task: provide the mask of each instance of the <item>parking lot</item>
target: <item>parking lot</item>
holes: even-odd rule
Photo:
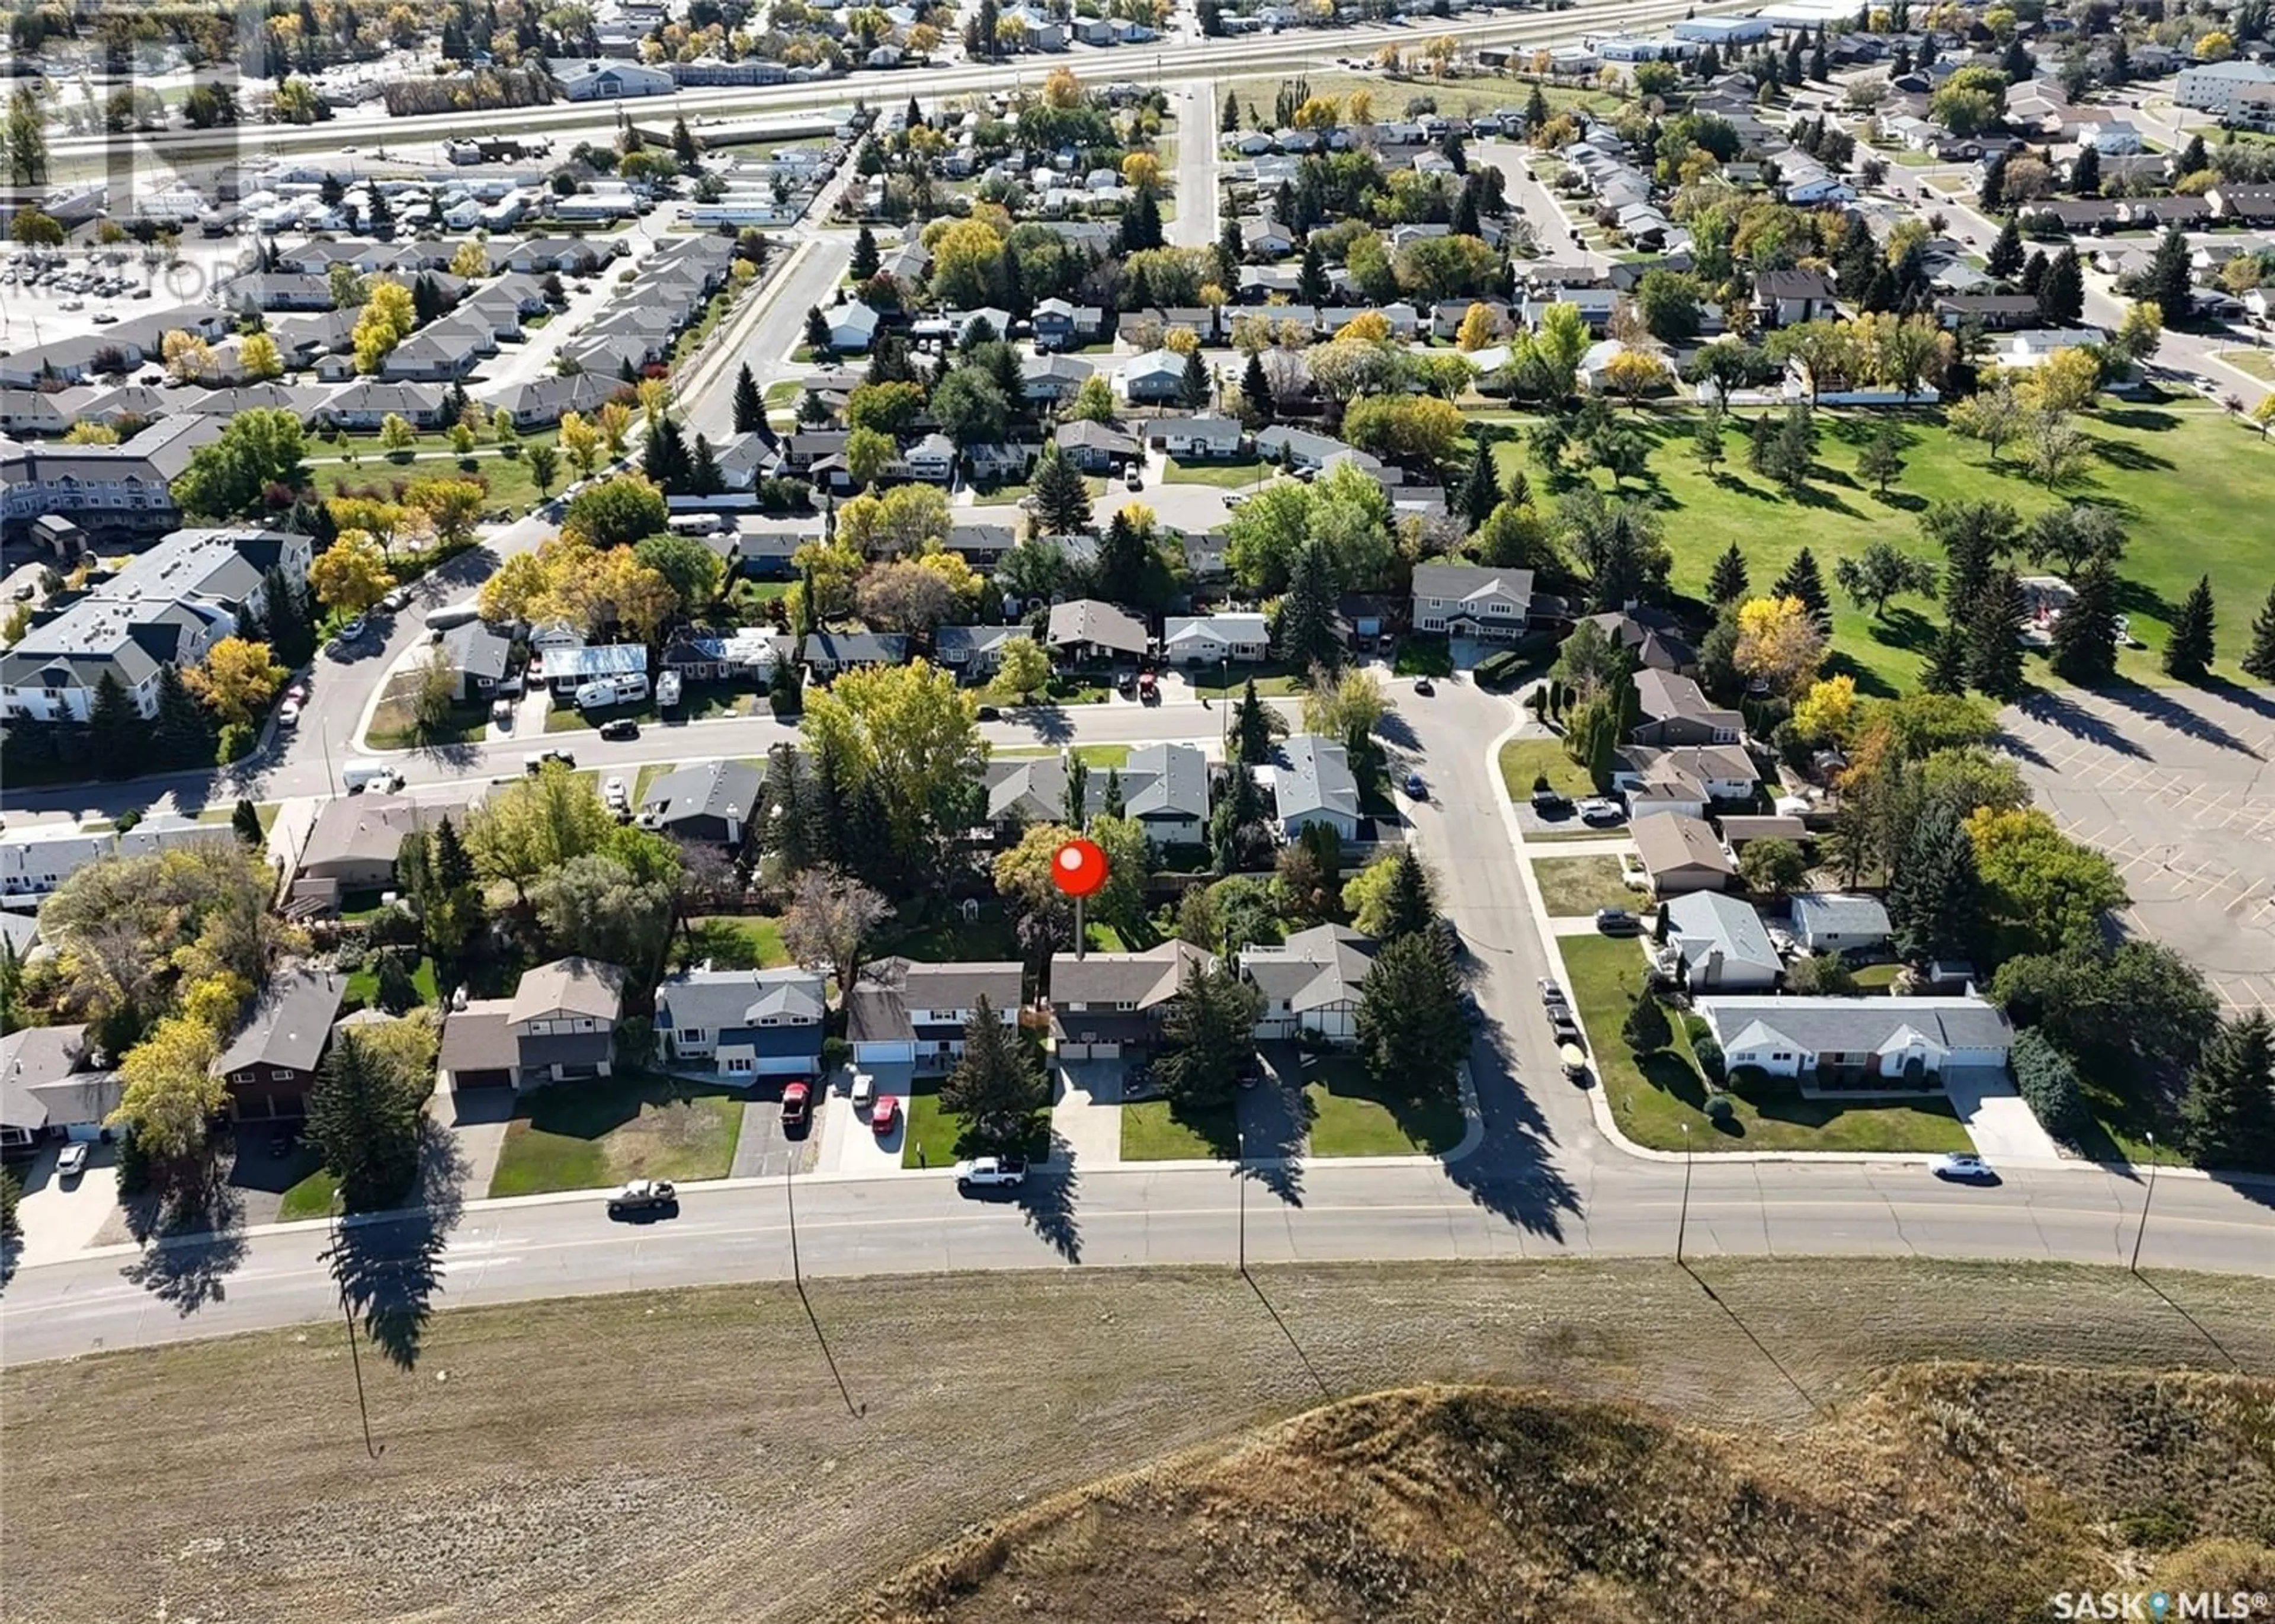
[[[2044,694],[2006,713],[2007,746],[2016,753],[2039,801],[2067,834],[2105,850],[2118,865],[2133,901],[2127,925],[2175,948],[2198,964],[2229,1008],[2275,1008],[2275,702],[2242,690],[2207,691],[2128,687],[2109,695]]]

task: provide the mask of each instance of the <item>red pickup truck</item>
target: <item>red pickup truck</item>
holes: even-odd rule
[[[782,1103],[782,1122],[786,1129],[805,1126],[810,1119],[810,1085],[805,1080],[788,1083],[783,1091]]]

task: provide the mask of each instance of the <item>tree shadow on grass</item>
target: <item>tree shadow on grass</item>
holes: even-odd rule
[[[2164,432],[2179,428],[2181,419],[2173,412],[2146,407],[2108,408],[2097,414],[2100,420],[2112,426],[2149,432]]]
[[[1908,491],[1874,492],[1872,501],[1884,507],[1908,513],[1917,513],[1924,511],[1930,504],[1925,497]]]
[[[1813,482],[1795,494],[1794,499],[1798,506],[1834,512],[1851,518],[1861,518],[1864,517],[1856,508],[1834,492],[1822,488],[1812,471]]]
[[[1854,681],[1858,695],[1869,698],[1891,699],[1896,697],[1898,691],[1885,676],[1859,662],[1851,655],[1845,653],[1836,653],[1827,656],[1823,667],[1823,675],[1828,678],[1845,675]]]
[[[2104,436],[2088,435],[2087,439],[2097,456],[2110,467],[2130,472],[2143,472],[2173,469],[2176,465],[2173,460],[2149,450],[2133,442]]]
[[[1050,1135],[1050,1166],[1032,1167],[1030,1178],[1017,1189],[1016,1202],[1031,1229],[1070,1265],[1081,1262],[1081,1233],[1076,1208],[1080,1185],[1076,1154],[1070,1144],[1055,1131]]]
[[[1898,606],[1888,609],[1884,616],[1873,619],[1869,623],[1870,633],[1875,643],[1908,652],[1924,653],[1932,647],[1939,636],[1938,628],[1918,610],[1907,606]]]

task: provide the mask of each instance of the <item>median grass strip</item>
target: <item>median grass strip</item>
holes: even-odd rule
[[[1467,1128],[1458,1102],[1442,1099],[1416,1101],[1403,1099],[1375,1084],[1357,1060],[1339,1056],[1324,1059],[1308,1069],[1303,1093],[1309,1119],[1308,1153],[1319,1158],[1382,1155],[1440,1154],[1460,1144]]]
[[[1542,858],[1534,862],[1533,870],[1547,911],[1551,916],[1573,917],[1589,916],[1605,907],[1630,907],[1641,902],[1640,895],[1624,883],[1619,859],[1612,855]]]
[[[1561,740],[1553,738],[1515,738],[1504,743],[1499,753],[1499,767],[1506,791],[1512,801],[1525,802],[1531,797],[1537,778],[1546,774],[1550,789],[1571,798],[1583,797],[1594,794],[1594,786],[1585,769],[1568,757]]]
[[[508,1129],[489,1192],[492,1197],[606,1187],[639,1176],[691,1181],[724,1177],[730,1166],[744,1102],[723,1089],[673,1078],[634,1075],[548,1085],[521,1100]]]
[[[1645,966],[1639,946],[1633,939],[1560,938],[1570,992],[1587,1030],[1595,1085],[1602,1088],[1623,1133],[1647,1148],[1707,1153],[1723,1150],[1916,1152],[1965,1152],[1974,1148],[1966,1129],[1941,1099],[1845,1101],[1803,1098],[1795,1084],[1780,1080],[1729,1095],[1734,1109],[1728,1121],[1718,1123],[1705,1114],[1706,1087],[1692,1056],[1679,1011],[1668,1010],[1672,1046],[1638,1057],[1622,1037],[1629,1009],[1643,993]]]

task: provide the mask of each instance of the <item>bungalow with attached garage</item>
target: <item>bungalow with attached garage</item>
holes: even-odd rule
[[[1120,379],[1124,397],[1133,404],[1161,404],[1179,399],[1187,367],[1185,358],[1166,349],[1157,349],[1132,358],[1121,370]]]
[[[1107,425],[1085,419],[1060,424],[1054,432],[1054,441],[1060,451],[1076,468],[1089,473],[1110,473],[1120,466],[1139,457],[1142,450],[1136,438]]]
[[[1263,614],[1221,612],[1204,616],[1170,617],[1166,621],[1161,654],[1169,663],[1198,667],[1230,661],[1251,662],[1263,661],[1269,653],[1269,637]]]
[[[923,437],[903,451],[902,461],[911,479],[936,483],[948,483],[952,480],[956,465],[956,450],[955,443],[944,434],[934,432]]]
[[[1159,418],[1147,427],[1149,439],[1171,457],[1188,461],[1228,458],[1239,455],[1243,442],[1243,430],[1239,420],[1227,417],[1196,415]]]
[[[1654,895],[1664,897],[1689,892],[1726,890],[1735,879],[1735,867],[1710,826],[1697,816],[1662,811],[1638,817],[1631,826],[1631,836],[1640,855]]]
[[[906,1064],[920,1076],[949,1071],[965,1052],[965,1031],[983,997],[996,1020],[1008,1028],[1016,1028],[1023,998],[1023,966],[1017,962],[922,963],[895,956],[866,965],[844,1002],[853,1061],[858,1068]]]
[[[682,842],[710,843],[738,850],[749,828],[763,783],[760,768],[740,760],[714,760],[687,765],[657,776],[640,795],[638,820],[641,827],[659,830]]]
[[[292,892],[295,900],[310,896],[335,899],[344,892],[381,890],[395,884],[402,844],[410,835],[433,833],[446,818],[464,828],[468,802],[433,803],[371,791],[324,802],[299,856]]]
[[[345,978],[335,971],[301,968],[276,972],[210,1069],[227,1084],[231,1115],[237,1120],[302,1116],[345,991]]]
[[[1252,1033],[1258,1040],[1290,1039],[1304,1034],[1342,1046],[1354,1043],[1364,985],[1373,965],[1374,940],[1346,926],[1325,924],[1296,933],[1278,945],[1252,945],[1240,952],[1240,974],[1259,993],[1259,1011]]]
[[[825,983],[820,975],[800,967],[767,970],[692,971],[668,978],[656,990],[655,1032],[678,1070],[707,1069],[729,1082],[747,1083],[760,1076],[817,1076],[821,1070],[826,1008]]]
[[[1645,667],[1634,678],[1638,699],[1638,721],[1628,736],[1634,744],[1662,747],[1685,745],[1735,744],[1741,738],[1744,721],[1738,712],[1713,706],[1693,679],[1667,670]]]
[[[1700,818],[1709,805],[1719,802],[1745,800],[1752,797],[1760,781],[1750,754],[1735,745],[1680,746],[1668,748],[1627,744],[1614,752],[1613,787],[1626,797],[1631,817],[1640,819],[1653,812],[1675,812]]]
[[[1731,1069],[1751,1066],[1776,1077],[1795,1078],[1817,1090],[1940,1091],[1946,1076],[1955,1070],[2004,1071],[2014,1031],[2004,1013],[1984,1000],[1964,997],[1840,997],[1707,998],[1695,1003]]]
[[[1784,965],[1757,912],[1750,903],[1715,891],[1701,890],[1674,897],[1660,910],[1665,941],[1677,952],[1688,987],[1695,994],[1714,990],[1774,989]]]
[[[1417,631],[1495,640],[1511,640],[1523,633],[1533,598],[1532,572],[1523,570],[1501,570],[1476,565],[1421,564],[1412,570],[1412,624]]]
[[[0,1150],[14,1151],[50,1141],[92,1141],[102,1137],[104,1119],[120,1104],[124,1087],[114,1071],[96,1066],[97,1052],[82,1025],[28,1027],[0,1037]]]
[[[1795,941],[1812,953],[1868,951],[1884,947],[1893,937],[1892,923],[1884,905],[1876,899],[1857,895],[1805,894],[1794,896],[1790,903]]]
[[[986,682],[1000,669],[1006,649],[1014,642],[1032,642],[1032,629],[1023,625],[996,626],[966,625],[937,627],[933,634],[933,652],[938,663],[966,682]]]
[[[1344,744],[1304,733],[1288,738],[1280,750],[1281,764],[1275,767],[1274,782],[1278,826],[1284,838],[1294,840],[1308,827],[1318,823],[1333,828],[1343,842],[1357,840],[1361,819],[1358,789]]]
[[[801,654],[812,676],[820,679],[830,678],[847,669],[906,663],[908,638],[901,634],[816,631],[805,638]]]
[[[739,628],[726,633],[693,631],[676,633],[663,652],[661,663],[663,670],[678,674],[684,682],[744,680],[769,684],[778,665],[796,661],[797,639],[790,634],[754,628]]]
[[[1199,844],[1205,838],[1211,806],[1209,770],[1205,754],[1195,745],[1182,744],[1159,744],[1134,748],[1118,773],[1127,815],[1138,822],[1153,845]],[[1086,802],[1093,810],[1103,811],[1106,789],[1112,775],[1092,769],[1085,778]]]
[[[525,971],[511,998],[473,1001],[445,1016],[437,1066],[454,1091],[484,1087],[532,1087],[558,1081],[584,1080],[612,1075],[614,1031],[622,1013],[624,971],[614,965],[581,957],[569,957]]]
[[[1179,993],[1186,966],[1213,967],[1213,955],[1174,938],[1144,953],[1056,954],[1052,958],[1050,1013],[1053,1044],[1059,1060],[1110,1059],[1144,1051],[1158,1036],[1162,1017]]]
[[[488,702],[492,695],[510,685],[518,690],[518,683],[508,683],[513,639],[483,622],[477,621],[447,630],[440,645],[454,681],[453,698],[462,703]]]

